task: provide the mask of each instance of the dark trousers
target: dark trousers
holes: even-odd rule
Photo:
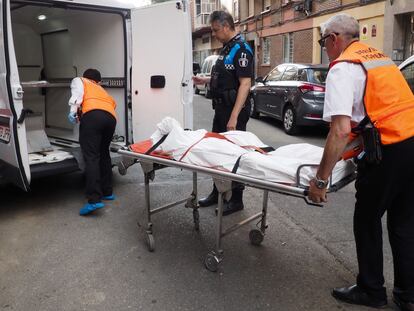
[[[116,119],[108,112],[101,110],[92,110],[81,117],[79,139],[85,163],[86,187],[86,195],[89,203],[96,203],[101,201],[102,196],[112,195],[112,167],[109,148],[115,129],[116,123]]]
[[[213,122],[212,132],[218,133],[227,131],[227,124],[230,118],[232,110],[233,110],[233,106],[229,105],[221,104],[215,104],[215,112]],[[247,121],[248,123],[250,112],[250,104],[243,107],[239,114],[236,127],[236,130],[246,131]]]
[[[215,108],[215,112],[213,122],[212,132],[218,133],[227,131],[227,124],[230,118],[233,106],[222,103],[214,104]],[[246,104],[240,112],[237,121],[236,130],[245,131],[250,114],[250,104]],[[241,200],[242,196],[242,193],[244,189],[244,185],[233,181],[232,186],[233,189],[232,194],[232,200]],[[218,191],[217,190],[214,184],[214,191]]]
[[[414,162],[414,137],[399,143],[383,147],[383,159],[379,165],[359,165],[356,183],[356,202],[354,218],[354,229],[359,269],[357,284],[368,293],[379,298],[386,298],[386,292],[384,287],[383,266],[383,247],[381,218],[387,211],[387,224],[390,244],[392,249],[394,269],[394,294],[404,301],[414,301]]]

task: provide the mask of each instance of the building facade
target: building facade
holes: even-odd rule
[[[222,2],[218,0],[190,0],[190,6],[192,17],[192,27],[193,49],[193,61],[197,62],[201,65],[204,59],[208,56],[217,53],[222,46],[222,44],[215,39],[211,34],[211,30],[209,22],[209,16],[213,11],[221,9],[223,6]]]
[[[256,76],[265,76],[272,68],[281,63],[287,62],[304,63],[328,63],[326,56],[317,43],[320,38],[320,24],[338,12],[344,12],[350,14],[359,20],[361,27],[361,40],[382,50],[383,46],[385,0],[380,0],[245,0],[233,0],[234,16],[240,30],[255,52],[256,62]]]
[[[385,6],[385,17],[384,24],[387,30],[384,36],[384,52],[392,58],[396,63],[400,63],[410,56],[414,54],[414,0],[387,0]]]

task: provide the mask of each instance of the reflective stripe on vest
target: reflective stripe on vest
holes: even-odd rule
[[[81,78],[83,83],[84,91],[82,106],[82,115],[92,110],[103,110],[108,112],[116,118],[116,114],[115,110],[116,106],[116,102],[100,85],[93,81],[85,78]]]
[[[399,142],[414,136],[414,96],[406,81],[398,68],[393,61],[381,52],[360,42],[357,41],[350,44],[340,56],[330,64],[330,68],[339,62],[348,62],[361,64],[366,72],[366,80],[364,100],[365,111],[373,124],[379,131],[381,136],[381,142],[385,145]]]

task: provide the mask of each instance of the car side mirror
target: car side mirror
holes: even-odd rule
[[[254,80],[259,83],[264,83],[264,81],[263,77],[258,77]]]

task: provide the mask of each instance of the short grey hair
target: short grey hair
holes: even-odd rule
[[[231,30],[235,30],[235,27],[233,18],[229,12],[222,10],[219,11],[215,11],[210,14],[209,18],[210,24],[214,24],[212,23],[217,22],[222,26],[226,26],[227,25]]]
[[[344,13],[340,13],[330,18],[325,22],[321,24],[321,31],[323,36],[332,33],[346,34],[350,35],[355,38],[359,36],[359,24],[357,20],[352,16]]]

